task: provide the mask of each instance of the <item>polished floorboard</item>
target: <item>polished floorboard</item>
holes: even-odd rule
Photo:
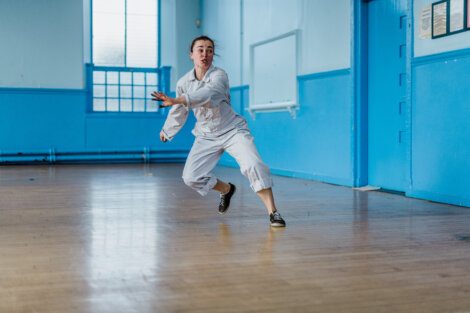
[[[297,179],[274,176],[275,196],[280,211],[288,223],[286,229],[271,229],[262,204],[237,169],[217,168],[216,172],[221,178],[239,185],[230,210],[225,216],[217,213],[218,195],[214,192],[203,198],[184,185],[181,179],[182,165],[178,164],[124,165],[1,166],[0,171],[0,313],[39,312],[55,313],[78,312],[114,313],[179,312],[362,312],[470,312],[470,209],[424,201],[387,193],[358,191],[350,188]]]

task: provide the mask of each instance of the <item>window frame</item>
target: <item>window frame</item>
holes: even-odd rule
[[[126,72],[130,72],[133,78],[134,73],[145,73],[145,78],[149,72],[157,75],[157,89],[168,94],[170,91],[170,71],[171,67],[167,66],[161,66],[161,0],[156,0],[157,14],[157,35],[156,42],[157,44],[156,55],[157,68],[137,67],[127,67],[127,2],[133,0],[124,0],[125,10],[124,60],[124,66],[112,66],[94,65],[93,60],[93,0],[89,0],[90,7],[89,8],[90,35],[89,39],[90,43],[90,63],[86,65],[86,76],[87,102],[87,113],[98,114],[133,114],[155,114],[162,115],[164,110],[158,109],[155,111],[147,111],[147,94],[144,95],[144,98],[134,98],[134,85],[132,81],[131,85],[125,84],[121,85],[120,81],[116,84],[111,84],[118,87],[118,111],[107,111],[105,105],[105,111],[98,111],[94,110],[94,85],[104,85],[106,90],[108,85],[106,80],[104,84],[94,84],[93,74],[95,71],[116,72],[121,73]],[[122,99],[132,99],[132,111],[121,111],[120,103]],[[132,94],[131,98],[121,98],[120,94],[121,86],[130,86],[132,90]],[[134,111],[134,99],[140,100],[144,99],[144,111]],[[147,93],[147,85],[145,81],[144,87]],[[107,102],[108,98],[106,94],[104,98]]]

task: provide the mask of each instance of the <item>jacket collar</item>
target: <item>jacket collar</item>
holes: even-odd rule
[[[205,74],[202,80],[202,81],[207,82],[209,81],[209,73],[213,71],[215,68],[215,67],[212,63],[208,70]],[[195,72],[195,68],[194,67],[191,71],[190,78],[191,81],[197,80]]]

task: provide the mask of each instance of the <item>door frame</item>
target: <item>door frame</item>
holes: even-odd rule
[[[350,0],[351,14],[351,65],[352,101],[351,99],[352,107],[351,117],[352,121],[351,155],[353,173],[352,174],[354,187],[358,187],[368,185],[368,12],[367,3],[375,0]],[[406,83],[405,100],[407,104],[407,109],[405,113],[405,129],[407,134],[405,151],[406,169],[405,178],[406,182],[405,191],[406,195],[411,190],[412,182],[412,152],[411,148],[412,128],[411,122],[412,94],[412,72],[411,61],[413,58],[413,31],[414,27],[413,6],[413,0],[405,0],[407,5],[406,34]]]

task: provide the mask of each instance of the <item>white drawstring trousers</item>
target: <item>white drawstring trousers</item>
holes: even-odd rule
[[[248,129],[235,128],[227,133],[215,138],[211,138],[200,136],[196,137],[195,141],[188,156],[183,172],[184,183],[204,196],[216,185],[217,179],[212,172],[220,159],[225,150],[236,160],[240,167],[241,173],[248,178],[251,188],[256,192],[264,189],[271,188],[273,184],[269,169],[261,159],[254,143],[254,139]]]

